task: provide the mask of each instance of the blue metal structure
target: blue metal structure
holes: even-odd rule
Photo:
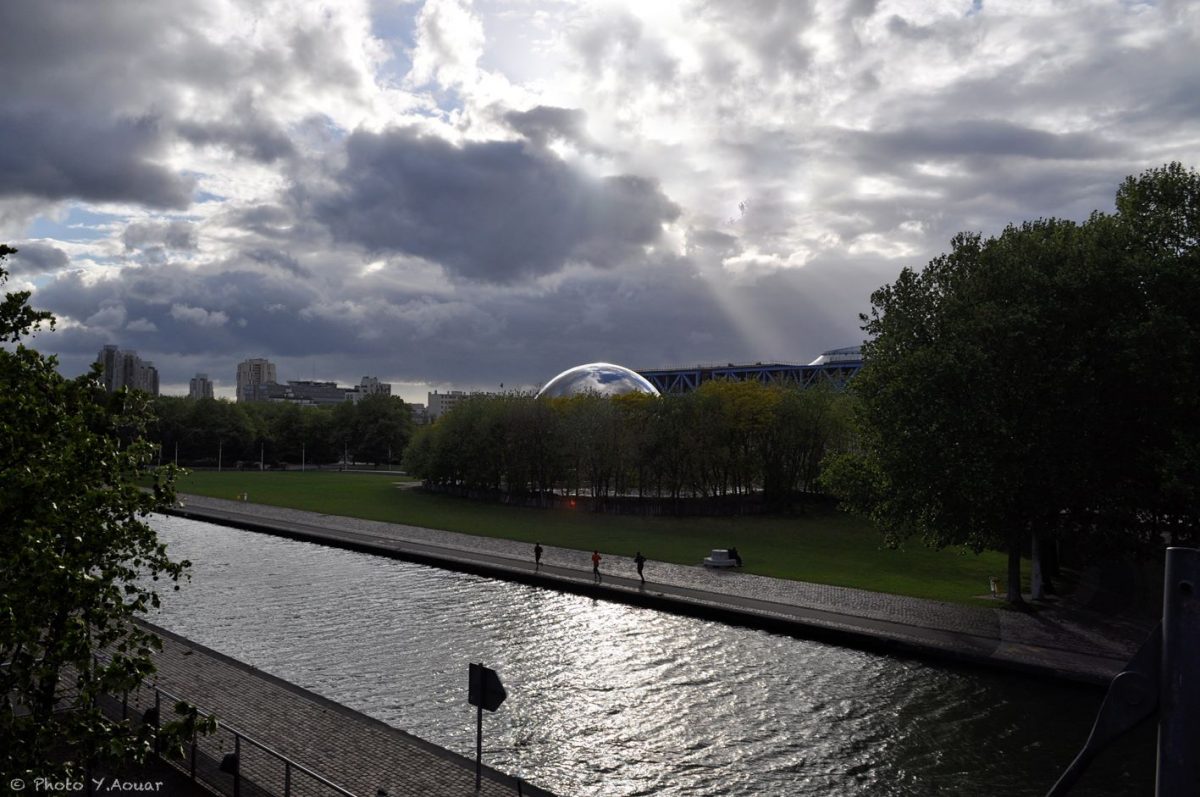
[[[839,390],[862,368],[861,347],[855,346],[826,351],[810,364],[769,363],[713,365],[704,365],[687,368],[647,369],[636,371],[663,394],[676,394],[689,392],[698,388],[702,383],[715,379],[742,381],[756,380],[765,384],[796,385],[806,388],[826,383]]]

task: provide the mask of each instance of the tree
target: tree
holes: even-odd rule
[[[1073,354],[1053,281],[1080,231],[1068,222],[1047,221],[1008,229],[997,240],[962,234],[954,239],[951,252],[933,260],[921,274],[905,269],[895,284],[876,291],[864,330],[873,337],[864,348],[864,366],[852,388],[860,400],[866,464],[854,473],[875,475],[868,512],[894,540],[915,532],[934,547],[960,543],[976,550],[994,546],[1008,551],[1008,600],[1021,603],[1020,556],[1027,534],[1056,516],[1063,507],[1050,492],[1063,490],[1070,475],[1062,472],[1080,463],[1066,451],[1053,448],[1074,425],[1066,388],[1074,374],[1067,373]]]
[[[258,452],[255,445],[256,429],[244,406],[224,399],[203,398],[193,402],[188,422],[190,432],[188,450],[193,460],[223,467],[232,467],[238,460],[252,458],[257,462]]]
[[[1028,222],[989,239],[963,233],[921,273],[905,268],[896,282],[876,292],[863,328],[871,338],[864,347],[864,367],[851,386],[859,401],[860,450],[832,462],[824,478],[851,508],[872,516],[894,540],[915,532],[934,546],[1000,547],[1008,551],[1008,600],[1020,604],[1021,549],[1031,545],[1035,561],[1034,597],[1045,585],[1039,565],[1046,540],[1057,537],[1087,548],[1159,543],[1148,517],[1195,515],[1196,509],[1166,502],[1168,478],[1188,473],[1196,461],[1196,370],[1200,271],[1196,266],[1196,211],[1200,179],[1176,164],[1126,181],[1118,195],[1116,216],[1094,215],[1083,225],[1053,219]],[[1178,358],[1162,368],[1164,345]]]
[[[1126,179],[1116,195],[1117,212],[1113,222],[1135,275],[1134,292],[1140,312],[1129,333],[1130,373],[1122,388],[1131,398],[1131,419],[1138,436],[1136,477],[1127,482],[1126,502],[1132,494],[1152,499],[1142,515],[1151,517],[1149,536],[1167,535],[1170,544],[1194,544],[1200,536],[1200,173],[1173,163]]]
[[[357,453],[357,458],[374,463],[399,461],[412,435],[414,424],[410,410],[401,398],[380,394],[365,396],[354,407],[354,442],[352,446]]]
[[[817,492],[822,465],[827,456],[844,450],[850,437],[847,395],[824,385],[803,389],[791,388],[777,389],[769,424],[760,434],[760,447],[763,464],[763,493],[766,500],[779,504],[787,504],[794,496]]]
[[[54,327],[51,315],[28,307],[29,292],[7,293],[0,314],[0,363],[0,619],[0,692],[6,705],[0,712],[0,778],[80,775],[93,764],[140,758],[149,751],[149,729],[107,719],[96,706],[98,696],[132,690],[153,670],[151,654],[162,645],[156,636],[133,623],[134,617],[159,604],[156,582],[175,583],[183,576],[189,563],[172,561],[144,517],[173,500],[172,470],[153,471],[153,490],[143,491],[137,483],[155,455],[154,447],[140,438],[151,419],[145,394],[123,390],[109,400],[98,380],[98,370],[68,381],[57,372],[54,357],[44,357],[20,342],[45,324]],[[15,250],[0,245],[0,261]],[[132,435],[138,439],[124,445],[120,438]],[[0,285],[8,274],[0,267]]]

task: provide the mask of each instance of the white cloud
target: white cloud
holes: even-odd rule
[[[123,304],[115,302],[104,302],[98,311],[85,319],[85,326],[96,327],[108,330],[118,330],[124,325],[126,318],[126,310]]]
[[[228,315],[223,311],[210,311],[203,308],[176,303],[171,306],[170,315],[174,319],[204,327],[217,327],[225,325],[228,321]]]
[[[418,87],[435,81],[445,89],[473,84],[478,78],[477,63],[484,51],[485,39],[481,21],[472,13],[470,0],[427,0],[416,20],[416,44],[412,56],[412,69],[408,76],[408,83]]]
[[[259,354],[452,383],[491,368],[487,380],[535,383],[564,358],[613,350],[677,363],[734,357],[802,359],[852,338],[871,289],[939,253],[958,230],[997,231],[1009,222],[1048,214],[1076,218],[1109,206],[1120,178],[1171,159],[1200,162],[1200,5],[1039,0],[975,6],[968,0],[683,0],[666,4],[638,0],[429,0],[423,3],[303,0],[116,0],[102,5],[33,3],[6,18],[9,45],[0,51],[0,72],[5,75],[0,231],[8,241],[36,243],[20,266],[48,307],[70,322],[61,344],[71,357],[92,358],[103,332],[154,333],[178,350],[159,367],[230,371],[205,357]],[[607,179],[622,174],[637,182],[627,201],[608,201]],[[655,315],[654,326],[631,318],[630,306]],[[807,307],[802,327],[791,316]]]

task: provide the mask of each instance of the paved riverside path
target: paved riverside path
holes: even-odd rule
[[[1031,613],[986,607],[973,607],[861,590],[651,561],[646,564],[647,584],[639,584],[633,559],[603,552],[603,584],[594,585],[589,552],[546,545],[541,570],[535,573],[530,543],[185,494],[174,514],[212,522],[616,600],[888,652],[962,661],[1104,685],[1121,670],[1150,629],[1143,619],[1087,607],[1087,600],[1051,604]]]
[[[516,780],[486,768],[480,793],[475,791],[474,762],[236,660],[160,628],[149,625],[163,640],[163,650],[153,656],[157,670],[151,684],[218,716],[218,720],[268,746],[359,797],[376,797],[378,789],[384,789],[389,797],[475,797],[509,797],[518,794]],[[284,794],[282,764],[243,742],[241,771],[248,779],[278,795]],[[337,793],[295,771],[292,776],[292,794],[299,796],[338,797]],[[217,761],[233,749],[232,735],[220,732],[200,740],[201,751]],[[135,713],[154,705],[153,689],[144,689],[129,698]],[[550,793],[523,783],[521,793],[535,797],[554,797]],[[164,702],[163,717],[171,716],[168,704]]]

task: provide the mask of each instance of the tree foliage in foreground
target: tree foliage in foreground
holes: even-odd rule
[[[28,307],[29,292],[7,293],[0,309],[0,436],[0,694],[0,780],[80,774],[91,765],[140,758],[150,750],[149,728],[133,731],[130,724],[105,718],[95,704],[98,697],[134,689],[153,671],[151,655],[162,643],[132,620],[160,603],[153,583],[174,584],[184,575],[188,562],[173,562],[144,517],[172,501],[173,485],[170,474],[156,474],[152,492],[139,490],[137,480],[154,455],[151,445],[140,439],[150,419],[144,395],[123,391],[108,398],[94,373],[69,381],[58,374],[55,360],[24,346],[20,341],[54,319]],[[189,732],[186,719],[171,726],[175,736]],[[0,261],[15,250],[0,245]],[[0,285],[8,273],[0,267]]]
[[[896,282],[877,291],[863,326],[870,338],[864,348],[864,367],[851,387],[858,400],[861,449],[834,460],[824,479],[850,508],[869,515],[894,540],[916,533],[934,546],[996,547],[1009,551],[1008,600],[1020,603],[1020,553],[1032,545],[1036,577],[1040,556],[1051,539],[1073,543],[1076,548],[1148,546],[1197,538],[1196,488],[1200,455],[1200,248],[1200,174],[1173,164],[1126,180],[1118,191],[1115,215],[1095,214],[1082,225],[1051,218],[1010,227],[994,239],[963,233],[921,272],[905,269]]]

